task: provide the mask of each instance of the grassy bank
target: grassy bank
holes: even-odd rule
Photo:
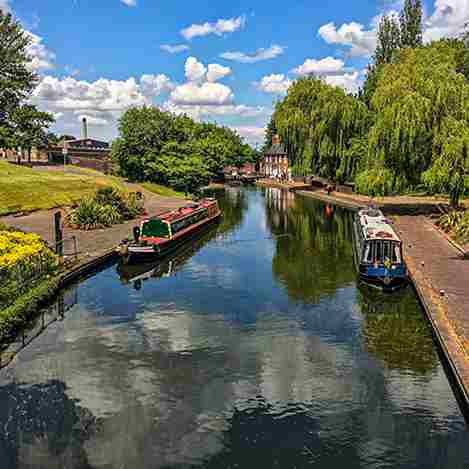
[[[54,276],[38,281],[34,286],[21,296],[9,307],[0,310],[0,343],[7,341],[16,335],[19,330],[27,326],[28,323],[45,303],[51,299],[58,290],[60,278],[59,276]]]
[[[138,184],[150,192],[162,196],[169,197],[173,197],[184,198],[185,194],[181,192],[175,191],[174,189],[164,186],[149,182],[146,182]]]
[[[125,191],[126,187],[125,181],[121,178],[108,175],[89,169],[74,167],[68,167],[66,171],[59,167],[46,169],[40,168],[33,169],[8,163],[0,160],[0,216],[16,213],[33,211],[73,205],[84,197],[93,196],[99,188],[110,186]],[[185,194],[157,184],[146,182],[139,185],[150,192],[161,196],[170,197],[184,198]]]
[[[32,169],[0,161],[0,216],[21,212],[29,212],[42,209],[49,209],[60,206],[71,205],[84,197],[93,195],[98,188],[106,186],[111,186],[123,189],[125,184],[118,178],[105,175],[96,171],[70,168],[65,172],[61,170],[54,170]]]

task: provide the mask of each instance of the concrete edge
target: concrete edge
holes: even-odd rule
[[[59,283],[59,288],[63,288],[76,280],[84,276],[97,269],[104,264],[118,257],[118,254],[115,247],[111,249],[107,250],[98,256],[94,257],[88,261],[66,271],[62,276]]]
[[[320,193],[317,191],[309,191],[299,190],[294,193],[304,196],[316,199],[324,202],[329,203],[340,206],[346,208],[355,210],[359,210],[363,208],[367,208],[365,204],[360,204],[356,202],[344,200],[338,198],[334,196],[330,196],[326,194]]]
[[[450,378],[456,386],[457,388],[455,393],[465,419],[469,423],[469,391],[466,387],[457,365],[449,349],[446,341],[443,336],[442,329],[434,315],[432,309],[415,276],[411,269],[408,269],[410,280],[416,292],[425,314],[425,316],[431,326],[433,334],[440,350],[444,358],[447,369],[451,374]]]

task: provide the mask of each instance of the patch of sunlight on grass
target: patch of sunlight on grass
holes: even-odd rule
[[[49,209],[61,206],[72,205],[82,198],[93,195],[98,188],[106,186],[112,186],[123,190],[125,186],[119,178],[105,175],[96,171],[73,167],[63,171],[56,169],[31,169],[0,161],[0,216],[20,212],[28,212],[43,209]]]
[[[169,197],[177,197],[184,198],[186,194],[179,192],[178,192],[168,187],[149,182],[145,182],[139,184],[147,190],[158,195]]]

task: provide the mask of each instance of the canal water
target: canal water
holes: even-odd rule
[[[44,310],[32,327],[0,357],[0,469],[33,468],[295,468],[469,468],[469,440],[466,427],[412,288],[388,296],[357,284],[352,255],[352,213],[276,189],[256,190],[229,188],[217,193],[225,215],[221,224],[164,263],[131,267],[112,265],[65,292],[54,307]]]

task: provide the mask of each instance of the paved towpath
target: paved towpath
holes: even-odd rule
[[[72,249],[72,242],[67,240],[72,236],[76,236],[78,243],[78,248],[81,258],[89,258],[98,257],[104,252],[111,250],[132,232],[132,228],[138,223],[138,220],[133,220],[128,222],[100,230],[85,231],[79,230],[74,230],[65,226],[64,235],[66,239],[64,246],[65,254],[70,253]],[[28,232],[32,232],[38,234],[52,246],[54,245],[53,222],[53,215],[58,209],[40,211],[18,217],[12,216],[0,217],[0,222],[5,224]],[[182,198],[172,198],[160,196],[147,191],[143,191],[145,196],[145,208],[147,213],[153,215],[157,215],[169,210],[176,209],[188,203],[188,201]],[[142,188],[129,184],[129,190],[142,190]]]
[[[419,295],[424,304],[429,320],[461,390],[466,410],[469,410],[469,259],[465,258],[460,251],[450,244],[444,235],[424,216],[399,216],[394,218],[394,225],[403,240],[406,263]]]

